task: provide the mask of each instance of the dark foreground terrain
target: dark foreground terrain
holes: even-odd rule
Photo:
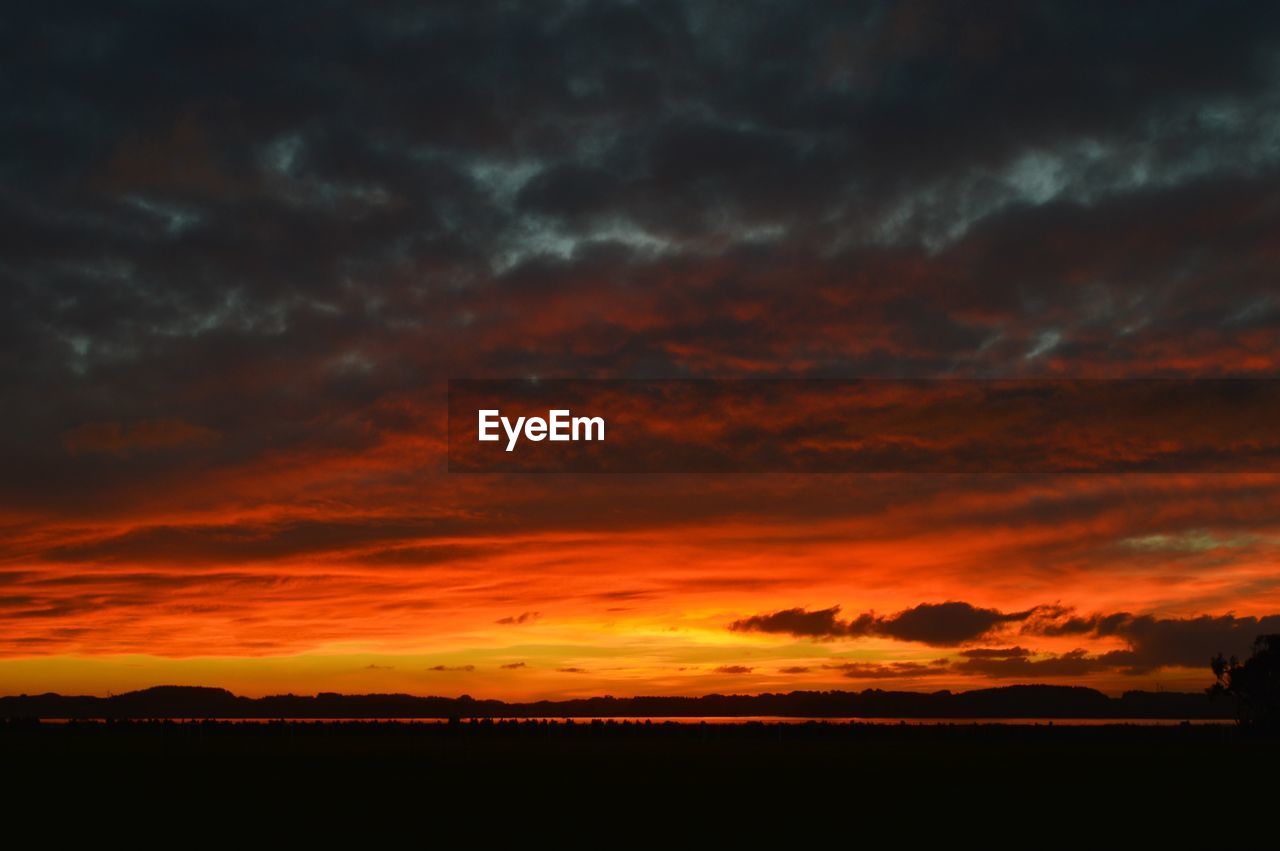
[[[106,697],[48,694],[0,696],[0,718],[84,719],[233,718],[389,719],[703,717],[783,716],[805,718],[982,718],[1226,720],[1236,718],[1235,701],[1229,697],[1210,698],[1206,693],[1129,691],[1116,698],[1087,687],[1048,685],[1017,685],[960,692],[941,691],[929,693],[868,689],[861,691],[800,691],[746,695],[595,697],[554,701],[506,702],[502,700],[398,694],[358,694],[276,695],[250,699],[217,687],[161,686]]]
[[[1055,833],[1105,829],[1110,837],[1212,828],[1216,818],[1272,811],[1280,742],[1231,725],[1099,726],[970,724],[932,725],[873,725],[841,722],[704,724],[528,721],[382,722],[77,721],[56,723],[18,720],[0,722],[0,755],[10,787],[4,799],[20,813],[23,799],[89,802],[110,812],[186,813],[212,829],[235,819],[277,823],[281,813],[294,813],[306,830],[340,821],[414,818],[428,831],[440,820],[482,831],[526,825],[532,830],[581,831],[602,820],[628,833],[656,830],[658,824],[688,818],[736,834],[761,826],[876,823],[912,832],[1001,830],[1028,818]]]

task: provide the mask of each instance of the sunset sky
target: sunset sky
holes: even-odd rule
[[[446,381],[463,378],[1280,378],[1280,5],[1215,2],[1074,2],[356,4],[84,4],[5,12],[0,39],[0,693],[109,693],[159,684],[223,686],[239,693],[396,692],[506,698],[846,689],[956,690],[1023,682],[1080,683],[1108,691],[1204,688],[1213,653],[1244,654],[1257,633],[1280,632],[1280,473],[1040,474],[449,474]]]

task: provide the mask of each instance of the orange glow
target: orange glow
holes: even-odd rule
[[[251,696],[293,690],[396,691],[523,698],[579,695],[850,688],[967,688],[1009,680],[957,667],[966,648],[1018,645],[1045,659],[1082,649],[1093,655],[1126,647],[1117,636],[1038,634],[1016,621],[971,640],[942,647],[880,635],[818,637],[731,631],[736,619],[793,607],[888,615],[925,603],[957,601],[1006,613],[1057,605],[1080,617],[1124,611],[1176,618],[1203,615],[1263,616],[1280,609],[1280,594],[1267,584],[1276,563],[1278,537],[1260,530],[1280,507],[1277,477],[1268,475],[1050,476],[642,476],[452,477],[439,472],[440,440],[408,429],[357,453],[291,453],[179,482],[162,493],[140,491],[83,520],[62,511],[10,519],[3,554],[9,611],[0,625],[0,676],[6,692],[102,691],[165,682],[216,684]],[[1138,687],[1200,688],[1207,676],[1200,667],[1167,666],[1141,673],[1105,669],[1037,680],[1087,683],[1112,691]],[[1262,589],[1244,600],[1235,591],[1246,585]]]

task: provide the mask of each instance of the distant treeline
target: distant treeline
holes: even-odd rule
[[[607,697],[514,703],[499,700],[389,694],[346,695],[326,692],[312,696],[282,695],[248,699],[221,688],[162,686],[106,697],[49,694],[0,697],[0,717],[66,719],[225,718],[520,718],[777,716],[827,718],[1009,718],[1234,719],[1236,707],[1231,699],[1211,699],[1203,693],[1129,691],[1116,698],[1083,686],[1019,685],[955,693],[948,691],[925,693],[870,689],[859,692],[837,691],[799,691],[753,695],[708,695],[700,697]]]

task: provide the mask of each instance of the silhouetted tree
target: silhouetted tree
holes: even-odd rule
[[[1242,724],[1273,729],[1280,728],[1280,634],[1260,635],[1255,639],[1250,657],[1242,663],[1234,656],[1227,660],[1220,652],[1210,663],[1218,681],[1208,689],[1210,696],[1231,696],[1236,699],[1238,718]]]

